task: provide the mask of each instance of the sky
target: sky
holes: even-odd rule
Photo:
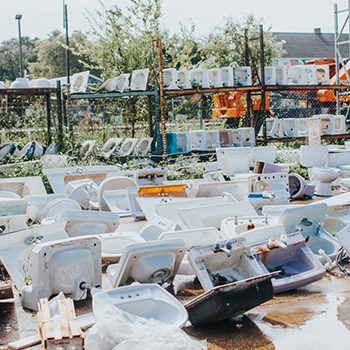
[[[321,28],[322,33],[334,33],[334,2],[329,0],[216,0],[163,0],[161,24],[173,34],[180,32],[180,22],[189,27],[191,19],[196,25],[195,35],[198,37],[207,34],[216,26],[221,24],[224,17],[229,15],[237,19],[243,18],[245,14],[254,14],[257,19],[263,18],[264,30],[271,26],[273,32],[313,32],[314,28]],[[0,0],[0,42],[13,38],[18,38],[18,23],[15,19],[16,14],[22,14],[21,25],[22,36],[33,38],[45,39],[54,29],[63,32],[63,0]],[[101,10],[98,0],[65,0],[68,7],[69,35],[75,30],[89,31],[89,24],[84,15],[87,9],[93,13],[96,9]],[[123,9],[129,4],[129,0],[102,0],[106,8],[110,8],[116,4]],[[338,10],[345,10],[348,6],[348,0],[338,0]],[[339,21],[339,29],[344,24],[345,14],[340,14]],[[348,24],[344,32],[349,33]]]

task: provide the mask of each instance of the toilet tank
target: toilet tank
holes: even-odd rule
[[[324,146],[301,146],[300,149],[300,163],[301,165],[306,167],[319,166],[323,166],[326,164],[328,156],[328,148]]]

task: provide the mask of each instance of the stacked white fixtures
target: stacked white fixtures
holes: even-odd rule
[[[266,66],[264,69],[264,75],[265,85],[276,85],[276,67],[272,66]],[[260,80],[261,78],[261,67],[258,72],[259,78]]]
[[[131,81],[130,85],[130,89],[133,91],[145,91],[147,87],[147,84],[149,72],[149,68],[145,68],[145,69],[134,70],[132,73]]]
[[[277,66],[275,67],[276,71],[276,84],[279,85],[288,85],[287,74],[287,70],[286,66],[282,65],[283,66]]]
[[[317,66],[315,65],[306,65],[305,68],[306,77],[306,81],[308,85],[318,85],[317,70]]]
[[[177,72],[177,75],[178,87],[184,89],[191,89],[192,87],[190,80],[190,76],[189,72],[185,67]]]
[[[169,68],[163,70],[163,79],[164,89],[167,90],[178,90],[179,88],[177,84],[178,74],[175,68]]]
[[[304,66],[293,66],[289,68],[288,73],[288,84],[291,85],[306,85],[307,83],[307,79],[306,75],[305,68]]]
[[[221,70],[222,82],[224,87],[233,87],[234,85],[234,79],[233,68],[231,67],[222,67]]]
[[[196,68],[198,69],[193,69],[189,71],[189,77],[191,84],[193,88],[209,88],[209,85],[208,72],[206,69]]]
[[[248,67],[239,67],[235,69],[235,85],[244,86],[248,86],[252,85],[251,68],[251,67],[246,66]]]
[[[214,88],[218,88],[223,87],[222,70],[219,68],[208,69],[208,76],[209,84]]]

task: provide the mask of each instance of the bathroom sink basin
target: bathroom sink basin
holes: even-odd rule
[[[132,314],[149,319],[152,318],[161,321],[169,326],[182,327],[187,322],[188,316],[186,310],[178,300],[168,292],[158,285],[146,283],[147,284],[118,287],[118,288],[98,293],[93,299],[93,309],[97,322],[99,319],[99,312],[103,307],[104,305],[109,304]]]

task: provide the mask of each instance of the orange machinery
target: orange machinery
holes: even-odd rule
[[[246,97],[244,92],[238,91],[216,94],[213,96],[214,102],[214,107],[212,110],[213,117],[218,118],[236,118],[241,117],[245,115],[247,110],[246,103]],[[261,94],[257,95],[252,95],[253,110],[259,110],[261,102]],[[270,107],[269,93],[266,93],[266,109],[268,110]]]

